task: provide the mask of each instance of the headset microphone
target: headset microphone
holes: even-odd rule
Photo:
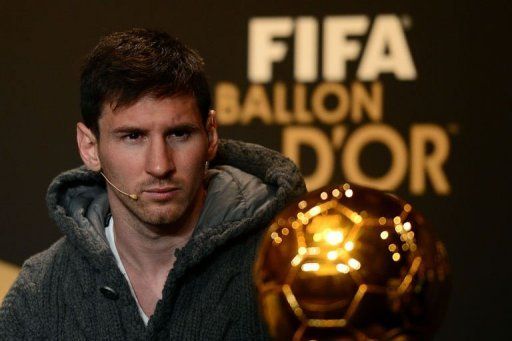
[[[138,196],[135,194],[130,194],[123,191],[118,188],[107,178],[103,172],[100,172],[100,173],[109,184],[115,189],[119,192],[129,197],[133,200],[136,201],[138,200]]]

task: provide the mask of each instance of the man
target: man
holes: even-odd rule
[[[87,58],[81,77],[81,109],[84,122],[76,124],[78,149],[85,166],[59,175],[48,188],[47,201],[50,214],[65,236],[48,249],[26,261],[17,280],[6,297],[0,312],[0,339],[22,338],[65,339],[107,339],[116,340],[139,339],[256,339],[265,337],[265,329],[259,316],[252,280],[252,268],[258,243],[268,222],[288,201],[304,192],[304,183],[296,167],[279,154],[256,145],[232,141],[219,141],[216,122],[201,58],[196,53],[164,33],[141,28],[105,36]]]

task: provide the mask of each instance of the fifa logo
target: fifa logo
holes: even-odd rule
[[[309,191],[341,179],[333,179],[339,174],[348,181],[373,188],[395,191],[406,182],[410,194],[423,195],[430,190],[439,195],[448,195],[452,191],[445,167],[450,155],[450,133],[458,130],[457,124],[441,125],[426,121],[413,123],[407,132],[400,131],[392,124],[385,122],[385,108],[401,108],[401,103],[389,103],[387,86],[403,82],[405,90],[418,79],[418,70],[405,32],[411,24],[411,18],[390,14],[371,16],[363,15],[327,16],[321,19],[309,16],[296,17],[255,17],[248,20],[247,55],[247,85],[224,81],[215,84],[215,100],[220,126],[281,126],[281,152],[298,164],[302,171]],[[388,161],[381,163],[385,169],[376,175],[363,167],[369,145],[382,145],[389,156]],[[304,149],[313,150],[315,161],[303,155]],[[302,165],[315,164],[305,172]],[[407,120],[416,113],[405,113]]]
[[[382,73],[391,73],[401,80],[412,80],[416,78],[416,71],[400,20],[396,15],[381,15],[376,17],[363,50],[360,39],[350,37],[361,37],[366,34],[370,25],[369,16],[357,15],[355,16],[328,16],[323,20],[322,69],[322,75],[324,80],[332,82],[345,80],[347,76],[347,62],[360,60],[356,74],[358,79],[364,81],[373,81]],[[285,42],[275,39],[289,37],[294,33],[294,79],[299,82],[312,82],[318,80],[318,72],[319,58],[318,54],[319,38],[319,24],[317,19],[313,17],[300,17],[295,20],[289,17],[280,17],[276,18],[253,18],[249,23],[248,62],[248,77],[250,81],[256,83],[269,82],[272,78],[272,64],[282,61],[288,52],[288,47]]]

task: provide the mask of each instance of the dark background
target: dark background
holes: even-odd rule
[[[439,340],[464,339],[490,339],[507,336],[511,317],[509,294],[511,277],[510,226],[508,206],[510,142],[511,105],[510,2],[444,1],[255,1],[245,2],[223,1],[145,1],[104,1],[54,1],[50,3],[33,1],[3,1],[0,5],[0,174],[2,195],[0,199],[0,258],[19,265],[29,256],[47,247],[61,235],[47,216],[44,199],[47,186],[54,176],[81,163],[75,148],[75,124],[79,117],[79,71],[82,58],[104,33],[136,27],[159,28],[177,36],[199,51],[205,59],[212,84],[225,80],[246,86],[247,20],[255,16],[286,16],[313,15],[321,21],[326,15],[361,14],[372,16],[387,13],[409,15],[413,20],[413,26],[406,34],[419,75],[418,80],[409,84],[383,79],[386,89],[385,122],[405,133],[413,122],[434,122],[441,125],[456,124],[458,132],[450,137],[451,151],[445,169],[452,188],[450,196],[440,196],[431,191],[421,196],[412,196],[404,185],[396,192],[411,202],[427,216],[447,246],[453,269],[453,290],[445,322],[438,336]],[[239,137],[279,149],[279,130],[253,124],[250,128],[230,127],[220,128],[223,137]],[[283,80],[291,75],[283,72]]]

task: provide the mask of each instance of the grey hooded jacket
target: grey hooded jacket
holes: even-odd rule
[[[176,261],[168,277],[154,314],[146,327],[139,315],[135,301],[106,241],[104,229],[109,210],[104,182],[98,175],[81,168],[64,173],[57,177],[49,187],[47,199],[50,214],[65,236],[48,249],[26,261],[17,280],[6,297],[0,310],[0,339],[111,340],[135,340],[158,339],[187,340],[265,339],[265,328],[259,315],[252,278],[252,268],[258,243],[267,224],[285,204],[305,191],[304,181],[293,163],[275,152],[256,145],[224,140],[212,165],[216,168],[209,185],[207,198],[197,226],[188,244],[176,252]]]

